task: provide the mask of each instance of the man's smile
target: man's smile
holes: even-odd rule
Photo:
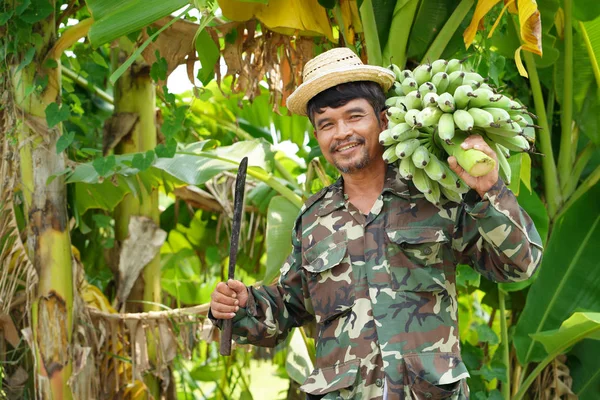
[[[336,149],[337,152],[343,152],[347,150],[351,149],[360,145],[362,144],[360,143],[355,142],[353,143],[346,144]]]

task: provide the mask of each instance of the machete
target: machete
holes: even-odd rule
[[[244,192],[248,158],[244,157],[241,161],[238,170],[235,183],[233,220],[230,241],[230,249],[228,273],[228,279],[234,279],[234,275],[238,248],[238,244],[241,226],[243,212]],[[220,344],[220,354],[226,356],[231,355],[232,329],[232,319],[223,320]]]

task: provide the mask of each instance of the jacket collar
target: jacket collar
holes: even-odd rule
[[[343,178],[340,176],[336,182],[330,186],[326,193],[321,200],[321,204],[316,215],[323,216],[343,207],[346,201],[346,196],[343,190]],[[388,165],[383,189],[381,193],[389,192],[399,197],[409,200],[410,196],[408,185],[401,177],[398,171],[397,166],[393,165]]]

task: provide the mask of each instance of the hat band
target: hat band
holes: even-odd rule
[[[355,66],[360,65],[360,66],[364,65],[360,59],[355,55],[351,55],[346,57],[331,59],[329,63],[319,65],[312,69],[308,71],[305,75],[303,79],[305,81],[310,80],[310,76],[317,71],[327,67],[333,64],[337,64],[341,61],[352,59],[358,59],[358,63],[347,63],[343,66]],[[336,68],[342,67],[340,66],[336,66]]]

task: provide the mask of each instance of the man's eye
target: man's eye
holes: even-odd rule
[[[362,117],[362,115],[358,114],[353,114],[355,115],[351,115],[350,119],[354,119],[354,120],[358,119]]]
[[[328,129],[334,125],[332,123],[328,123],[323,125],[322,125],[320,129],[323,130]]]

